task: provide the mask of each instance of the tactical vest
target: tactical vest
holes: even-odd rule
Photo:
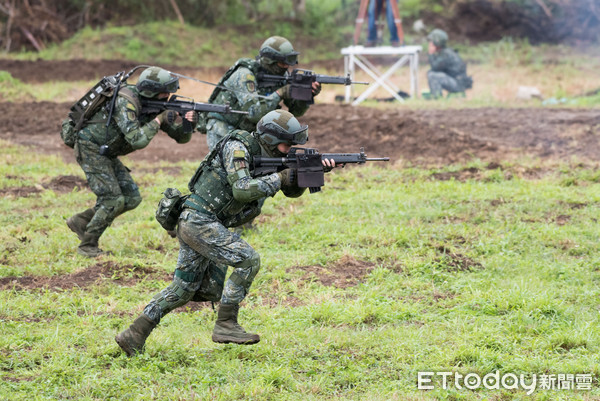
[[[250,58],[242,58],[237,61],[224,75],[219,82],[209,98],[208,103],[224,104],[228,103],[233,110],[240,110],[237,98],[232,92],[223,88],[226,81],[241,67],[247,68],[256,76],[261,65],[255,60]],[[207,117],[221,120],[234,127],[250,131],[255,129],[255,125],[247,126],[241,126],[240,123],[244,123],[245,119],[243,115],[231,113],[231,114],[209,113]]]
[[[243,203],[233,199],[232,183],[228,180],[223,158],[223,150],[226,142],[233,139],[242,142],[249,152],[249,159],[250,165],[254,157],[261,155],[261,149],[259,143],[251,133],[241,130],[234,130],[221,140],[200,164],[194,175],[188,184],[188,188],[192,193],[184,205],[192,208],[203,213],[214,214],[225,226],[229,227],[238,225],[253,218],[261,212],[257,202]],[[213,161],[219,155],[221,164],[215,168]]]

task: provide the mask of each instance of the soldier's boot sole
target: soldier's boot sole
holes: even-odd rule
[[[99,248],[85,247],[78,247],[77,249],[77,253],[83,256],[90,258],[95,258],[104,255],[112,255],[112,252],[108,251],[105,251]]]
[[[260,336],[256,334],[249,334],[244,337],[239,337],[231,335],[221,334],[212,334],[212,341],[218,343],[225,343],[223,344],[233,343],[243,345],[251,345],[260,342]]]

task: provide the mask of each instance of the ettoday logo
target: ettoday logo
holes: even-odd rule
[[[458,372],[445,371],[439,372],[418,372],[417,377],[417,388],[421,390],[433,390],[437,388],[447,389],[452,388],[460,390],[464,389],[471,390],[475,390],[483,388],[492,390],[496,389],[523,390],[530,396],[536,389],[545,390],[591,390],[592,380],[592,374],[521,374],[507,373],[503,374],[497,371],[482,376],[476,373],[472,373],[462,374]]]

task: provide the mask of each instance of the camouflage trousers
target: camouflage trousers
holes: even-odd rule
[[[143,313],[157,323],[164,315],[194,299],[199,293],[201,300],[218,300],[220,295],[220,302],[226,304],[239,304],[245,297],[260,267],[260,258],[257,252],[237,234],[230,231],[213,216],[187,208],[180,215],[177,232],[180,243],[180,249],[173,281],[170,285],[155,296],[145,308]],[[226,266],[232,266],[234,270],[225,283]]]
[[[83,140],[78,140],[75,145],[75,153],[77,161],[85,173],[89,187],[98,198],[94,207],[95,214],[86,228],[86,232],[99,237],[118,215],[135,208],[142,202],[138,187],[129,173],[129,169],[116,158],[105,157],[99,154],[99,146],[91,142]]]
[[[223,121],[216,119],[212,118],[208,120],[206,128],[207,132],[207,143],[209,151],[213,149],[219,141],[229,133],[229,131],[235,128]]]
[[[463,92],[464,88],[460,85],[456,79],[442,72],[436,72],[429,70],[427,73],[428,82],[431,94],[434,97],[442,97],[442,90],[445,90],[450,93]]]

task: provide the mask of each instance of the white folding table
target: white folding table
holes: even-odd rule
[[[344,63],[345,75],[349,75],[354,80],[355,69],[356,65],[375,80],[361,95],[352,102],[352,105],[357,105],[363,101],[381,86],[386,90],[396,99],[402,102],[405,100],[398,95],[398,89],[389,79],[394,72],[407,63],[409,64],[410,84],[410,93],[411,97],[415,97],[418,93],[418,76],[419,54],[423,47],[419,46],[401,46],[397,47],[387,46],[372,47],[356,46],[352,46],[341,49],[341,54],[344,55]],[[367,56],[394,56],[399,58],[387,71],[382,72],[367,59]],[[350,102],[352,93],[352,85],[345,87],[345,99],[346,103]]]

